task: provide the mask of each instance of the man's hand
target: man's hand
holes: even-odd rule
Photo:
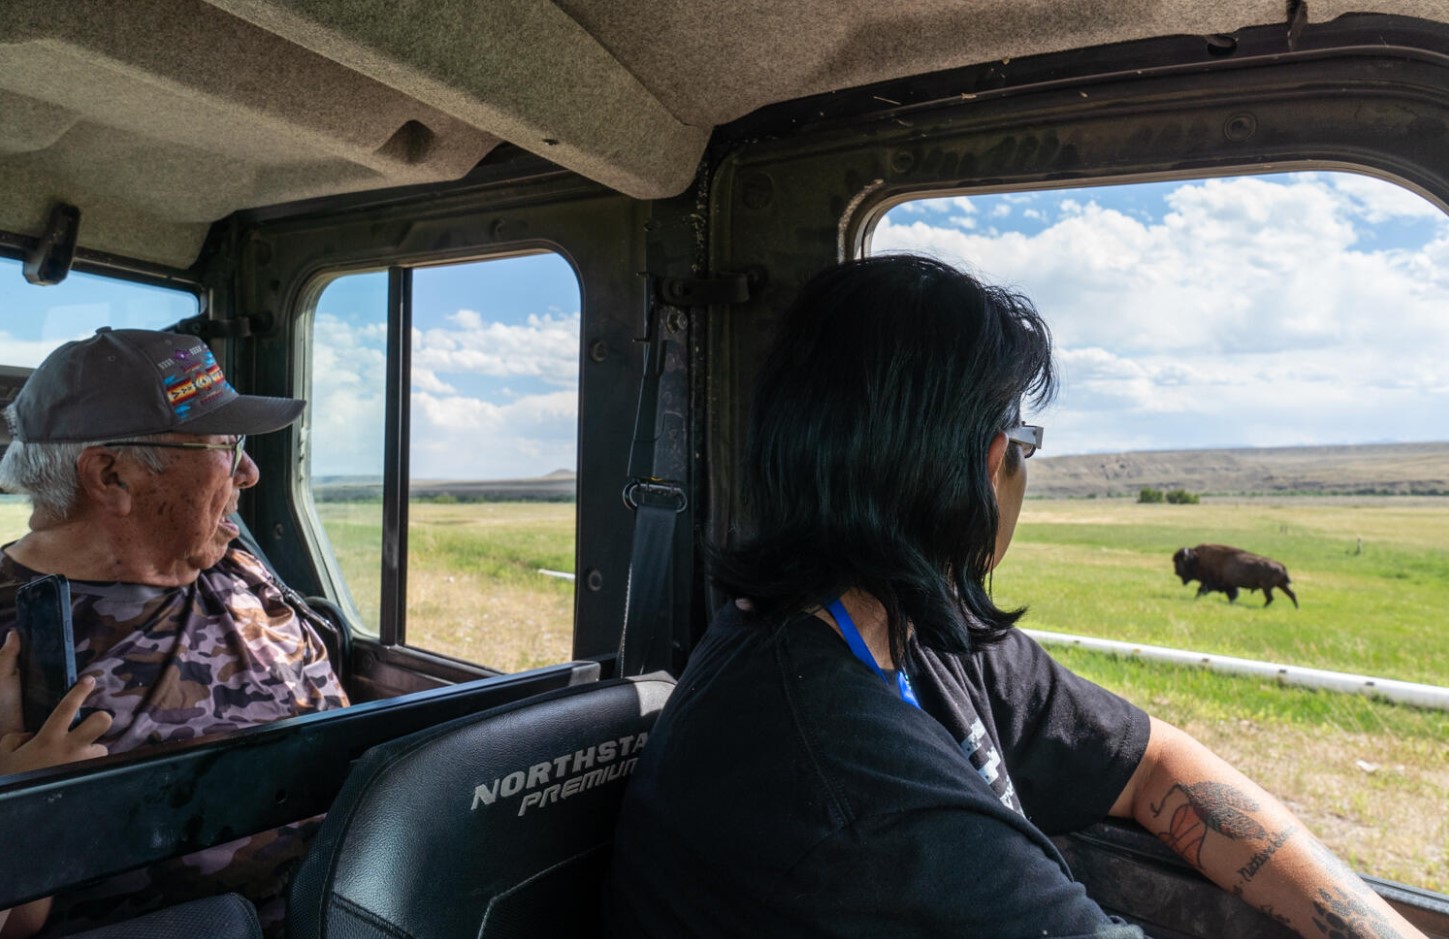
[[[69,728],[75,716],[95,687],[95,680],[84,675],[61,700],[39,731],[33,734],[24,732],[21,711],[21,690],[18,663],[20,644],[19,634],[12,630],[0,646],[0,776],[53,766],[108,755],[107,747],[96,742],[111,726],[112,716],[102,711],[92,713],[73,729]]]
[[[20,638],[17,631],[11,630],[0,647],[0,776],[34,770],[107,755],[107,747],[96,742],[112,724],[111,714],[101,711],[92,714],[71,730],[71,722],[96,685],[93,678],[84,675],[62,699],[37,733],[24,733],[19,667]],[[3,938],[30,936],[42,928],[50,912],[51,898],[43,898],[9,910],[0,910],[0,934]]]
[[[0,735],[4,735],[24,731],[22,703],[22,689],[19,672],[19,662],[20,640],[18,631],[12,629],[5,637],[0,647]]]

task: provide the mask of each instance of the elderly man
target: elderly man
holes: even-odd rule
[[[16,585],[50,572],[70,578],[78,672],[96,683],[87,705],[109,711],[113,721],[97,741],[112,753],[251,726],[349,703],[313,624],[317,615],[273,579],[258,558],[230,544],[239,531],[230,520],[241,490],[257,484],[259,471],[244,451],[246,437],[285,428],[301,414],[303,401],[240,395],[230,386],[207,346],[195,337],[155,331],[101,329],[93,337],[59,347],[35,370],[6,414],[14,439],[0,463],[0,488],[27,493],[34,508],[28,534],[0,549],[0,585]],[[258,902],[265,922],[278,919],[286,875],[305,849],[312,823],[300,823],[119,878],[56,900],[55,917],[82,923],[120,918],[207,892],[241,889]],[[14,913],[5,936],[24,933],[44,922],[44,900]],[[13,591],[0,590],[0,636],[14,623]],[[20,730],[14,709],[0,716],[0,733]]]

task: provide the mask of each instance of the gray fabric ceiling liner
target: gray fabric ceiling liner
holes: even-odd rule
[[[86,248],[183,268],[193,261],[211,224],[235,211],[327,195],[461,178],[500,141],[508,141],[626,194],[642,198],[670,197],[688,186],[712,128],[780,100],[993,60],[1169,34],[1208,34],[1284,20],[1284,0],[1071,0],[557,0],[136,0],[119,4],[68,0],[6,0],[0,26],[0,231],[39,235],[52,205],[61,200],[82,208],[81,245]],[[1311,0],[1310,19],[1321,22],[1348,12],[1384,12],[1449,20],[1442,0]]]

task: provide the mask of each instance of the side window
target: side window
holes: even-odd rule
[[[510,672],[565,660],[571,656],[574,584],[580,299],[577,277],[560,255],[537,255],[413,268],[407,272],[411,334],[408,348],[407,551],[397,562],[405,572],[406,592],[398,637],[408,645]],[[311,328],[309,461],[312,498],[339,574],[364,625],[381,630],[383,608],[400,606],[384,592],[383,514],[389,275],[384,271],[343,275],[330,282],[317,298]]]
[[[66,342],[91,336],[99,327],[162,329],[199,313],[198,296],[186,291],[74,271],[59,285],[40,287],[25,282],[20,261],[0,256],[0,408],[11,403],[28,375],[49,353]],[[22,536],[28,528],[29,508],[22,495],[0,493],[0,545]],[[0,453],[10,441],[8,428],[0,420]]]
[[[1449,667],[1449,639],[1440,614],[1449,600],[1449,287],[1449,217],[1425,199],[1387,182],[1350,174],[1299,174],[932,198],[894,206],[875,226],[871,251],[926,251],[1029,296],[1052,327],[1063,382],[1056,405],[1026,420],[1045,425],[1044,448],[1029,463],[1028,496],[1010,553],[993,579],[998,601],[1031,608],[1023,622],[1068,666],[1190,731],[1291,803],[1337,852],[1365,872],[1442,891],[1449,889],[1443,740],[1449,731],[1449,688],[1430,689],[1419,706],[1280,683],[1273,667],[1259,678],[1171,663],[1147,647],[1312,669],[1442,687]],[[1283,563],[1300,607],[1277,589],[1270,605],[1244,585],[1236,601],[1178,578],[1174,553],[1204,543],[1227,544]],[[1413,817],[1433,819],[1426,828],[1403,823]],[[1115,655],[1101,639],[1124,641]]]
[[[323,543],[321,556],[329,564],[343,604],[351,609],[353,621],[375,634],[380,623],[388,312],[388,275],[385,270],[342,275],[327,283],[314,303],[307,345],[307,410],[305,416],[305,455],[313,511]]]

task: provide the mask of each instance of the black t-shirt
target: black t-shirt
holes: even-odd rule
[[[1074,881],[1047,835],[1072,830],[1103,818],[1142,757],[1149,732],[1145,713],[1057,665],[1033,640],[1019,632],[967,655],[951,656],[914,646],[913,685],[924,712],[908,704],[852,653],[831,627],[813,616],[797,616],[782,625],[728,607],[720,614],[692,657],[644,750],[625,796],[605,903],[605,921],[614,936],[879,936],[1083,937],[1125,939],[1142,934],[1107,917]]]

